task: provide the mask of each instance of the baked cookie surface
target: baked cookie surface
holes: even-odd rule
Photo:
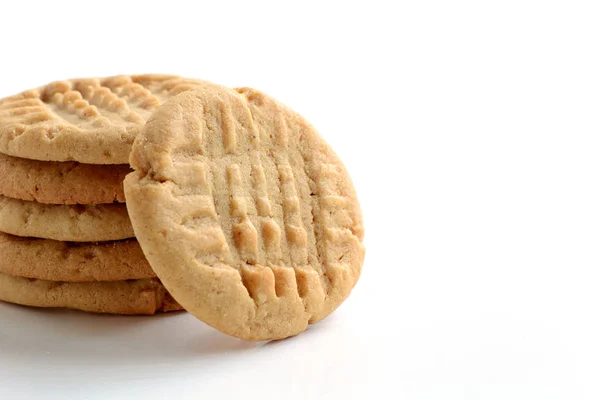
[[[249,340],[262,340],[283,338],[303,332],[308,325],[325,317],[338,307],[349,294],[359,278],[364,256],[362,216],[353,186],[341,161],[313,128],[296,113],[256,90],[208,87],[200,90],[184,93],[168,101],[153,114],[133,146],[130,162],[135,171],[127,176],[124,183],[127,205],[135,233],[150,264],[167,289],[180,304],[199,319],[228,334]]]
[[[201,86],[203,81],[167,75],[136,75],[102,78],[76,79],[54,82],[42,87],[26,91],[0,100],[0,152],[19,157],[45,161],[75,161],[91,164],[127,164],[132,143],[147,119],[156,108],[169,98],[184,91]]]
[[[54,162],[40,161],[10,156],[0,153],[0,195],[18,199],[49,204],[106,204],[116,202],[124,203],[123,182],[125,176],[131,172],[129,164],[105,165],[82,164],[77,162]]]
[[[122,204],[76,205],[62,205],[46,204],[9,198],[0,195],[0,232],[6,233],[18,236],[77,242],[96,242],[121,240],[135,237],[127,212],[126,206]]]
[[[131,240],[97,243],[80,243],[66,242],[44,239],[24,238],[0,232],[0,273],[29,278],[56,281],[81,282],[98,281],[113,281],[133,279],[154,278],[156,276],[146,259],[137,241]]]
[[[138,314],[150,315],[159,312],[177,311],[183,309],[172,298],[157,279],[147,279],[111,282],[85,282],[81,283],[48,281],[18,277],[0,273],[0,300],[21,305],[39,307],[66,308],[98,313],[123,314],[133,315]]]

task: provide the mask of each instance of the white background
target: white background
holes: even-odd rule
[[[0,399],[234,398],[253,399],[598,399],[600,395],[600,123],[600,13],[594,2],[544,1],[286,2],[169,2],[43,2],[3,2],[0,11],[0,96],[8,95],[58,79],[128,73],[161,72],[206,79],[230,86],[253,86],[275,96],[308,118],[345,161],[357,188],[365,216],[367,256],[362,277],[351,297],[334,315],[295,338],[275,343],[247,343],[219,334],[188,315],[143,318],[101,316],[0,305]]]

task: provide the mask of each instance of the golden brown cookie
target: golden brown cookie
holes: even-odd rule
[[[66,242],[44,239],[23,238],[0,232],[0,273],[31,278],[56,281],[83,282],[94,281],[111,281],[150,278],[156,277],[140,248],[139,244],[134,240],[98,243],[80,243]]]
[[[49,204],[105,204],[125,201],[122,182],[127,174],[131,171],[129,164],[123,165],[102,165],[82,164],[75,162],[46,162],[10,156],[0,153],[0,195],[13,198]]]
[[[108,282],[85,282],[81,283],[48,281],[18,277],[0,273],[0,300],[7,302],[29,306],[39,307],[66,308],[98,313],[123,314],[153,314],[159,312],[177,311],[183,309],[171,297],[157,279],[148,279]]]
[[[30,90],[0,100],[0,152],[19,157],[47,161],[75,161],[92,164],[127,164],[134,138],[154,110],[167,99],[181,92],[203,86],[203,81],[166,75],[134,75],[102,78],[76,79],[54,82],[40,88]]]
[[[297,114],[263,94],[251,89],[234,90],[214,87],[182,94],[164,104],[149,120],[134,145],[130,162],[135,171],[126,177],[124,185],[128,209],[137,238],[154,271],[175,299],[187,310],[203,321],[224,332],[248,340],[278,339],[297,334],[335,310],[350,293],[359,277],[364,256],[362,216],[352,183],[341,161],[312,127]]]
[[[50,239],[62,241],[85,242],[113,241],[131,238],[135,236],[124,204],[76,205],[63,205],[45,204],[0,196],[0,231],[18,236]]]

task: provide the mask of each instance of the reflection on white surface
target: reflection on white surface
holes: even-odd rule
[[[41,392],[48,398],[62,398],[72,395],[78,398],[107,398],[113,393],[124,397],[130,390],[133,397],[146,393],[161,397],[175,394],[182,396],[190,391],[202,388],[243,394],[244,386],[281,371],[282,366],[291,370],[283,379],[279,377],[271,392],[282,394],[292,388],[302,396],[314,396],[335,383],[330,378],[337,375],[343,377],[349,372],[356,373],[351,361],[360,351],[353,333],[336,314],[313,326],[300,336],[273,342],[247,342],[225,335],[206,325],[187,313],[175,313],[152,316],[115,316],[54,309],[39,309],[0,303],[0,363],[10,367],[0,368],[0,384],[10,381],[9,394],[18,398],[37,398]],[[317,380],[318,385],[307,386],[302,384],[303,379]],[[239,386],[230,383],[232,374],[238,376]],[[319,360],[328,352],[336,357]],[[347,352],[351,345],[355,347],[351,352]],[[129,381],[139,384],[130,386]]]
[[[198,356],[206,356],[232,351],[242,351],[260,347],[260,343],[245,342],[220,333],[199,321],[187,313],[160,314],[152,316],[125,316],[83,313],[76,311],[57,309],[39,309],[0,303],[0,319],[3,323],[0,327],[0,353],[6,356],[17,355],[21,358],[28,357],[35,358],[36,362],[44,362],[44,356],[51,358],[50,362],[53,366],[58,363],[73,364],[92,363],[95,367],[122,365],[147,359],[166,362],[173,360],[181,361],[187,358],[198,359]]]

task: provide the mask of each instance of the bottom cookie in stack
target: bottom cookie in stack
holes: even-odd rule
[[[136,241],[128,240],[100,243],[85,243],[63,242],[49,239],[25,238],[0,232],[0,300],[23,305],[39,307],[60,307],[100,313],[125,314],[154,314],[158,312],[178,311],[182,309],[171,297],[152,271]]]
[[[0,300],[12,303],[37,307],[59,307],[99,313],[122,314],[154,314],[160,312],[178,311],[182,309],[168,293],[158,279],[145,279],[105,282],[61,282],[19,277],[0,273]]]

